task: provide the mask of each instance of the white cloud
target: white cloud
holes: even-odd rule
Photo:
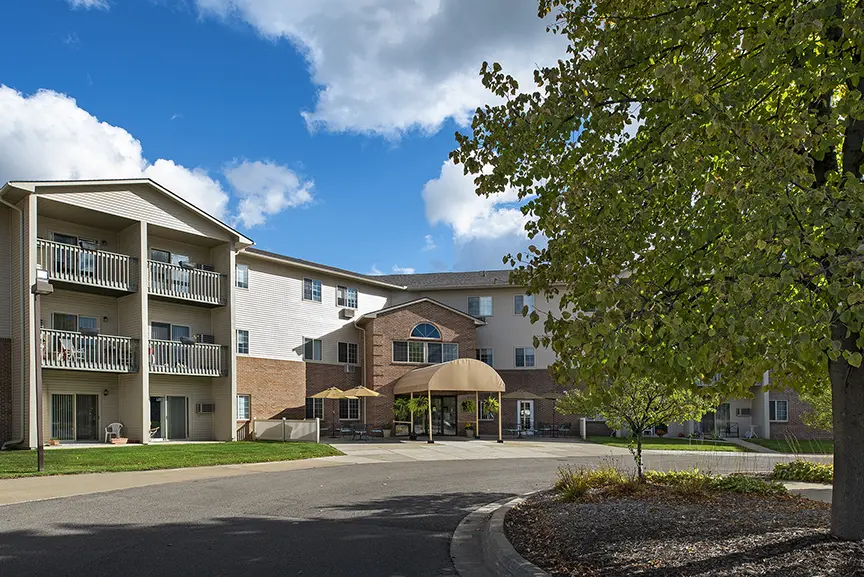
[[[425,244],[422,250],[426,252],[434,250],[438,247],[437,246],[434,239],[431,235],[427,234],[424,239]]]
[[[107,0],[66,0],[72,8],[93,9],[97,9],[108,10],[110,6]]]
[[[271,162],[253,161],[245,161],[229,166],[225,171],[226,178],[240,198],[237,214],[237,218],[245,227],[253,227],[263,224],[269,216],[276,214],[288,208],[298,207],[311,203],[313,199],[313,182],[301,180],[296,173],[286,167]]]
[[[414,274],[416,269],[411,267],[400,267],[397,265],[393,265],[392,270],[392,274]]]
[[[151,164],[144,156],[141,143],[124,129],[101,121],[78,106],[75,100],[63,94],[46,90],[27,96],[0,84],[0,183],[10,180],[93,179],[150,177],[203,210],[220,219],[231,218],[229,206],[232,200],[228,190],[203,168],[187,168],[169,159],[158,159]],[[237,218],[249,227],[261,224],[264,218],[286,208],[307,202],[311,195],[311,183],[301,183],[289,169],[271,163],[245,162],[231,167],[226,176],[236,189],[239,198]]]
[[[370,269],[370,270],[367,274],[375,276],[379,276],[383,274],[383,272],[377,268],[376,264],[373,264]]]
[[[476,107],[494,98],[482,85],[477,72],[484,60],[501,62],[507,72],[528,83],[536,66],[550,64],[565,54],[566,40],[545,32],[545,23],[536,17],[536,3],[528,0],[337,0],[313,3],[307,0],[195,0],[203,14],[242,19],[268,39],[288,39],[304,54],[310,65],[312,80],[320,88],[315,109],[303,114],[309,126],[336,131],[374,132],[394,137],[412,128],[435,133],[448,118],[467,126]]]

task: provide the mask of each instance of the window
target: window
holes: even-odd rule
[[[515,367],[534,367],[535,365],[534,349],[531,347],[519,347],[515,349]]]
[[[245,330],[237,329],[237,352],[240,354],[249,354],[249,331]]]
[[[514,314],[521,315],[523,314],[523,309],[527,308],[527,315],[534,311],[534,295],[514,295]]]
[[[151,248],[150,251],[150,260],[163,263],[170,264],[171,262],[171,252],[159,249]]]
[[[493,367],[493,348],[480,348],[476,350],[476,359],[481,361]]]
[[[358,308],[358,292],[356,288],[350,288],[342,286],[337,286],[337,306],[351,308],[355,309]]]
[[[468,314],[477,317],[483,317],[492,316],[493,312],[492,305],[492,297],[488,296],[476,297],[472,296],[468,298]]]
[[[788,400],[769,400],[769,421],[774,422],[788,422]]]
[[[303,295],[303,300],[306,300],[316,302],[321,302],[322,289],[321,288],[321,281],[312,279],[304,278]]]
[[[358,364],[359,360],[359,347],[357,343],[350,343],[338,342],[338,362],[348,364]]]
[[[249,272],[248,265],[242,264],[236,264],[236,286],[240,288],[249,288]]]
[[[251,413],[251,397],[248,395],[237,395],[237,420],[249,420]]]
[[[417,342],[419,341],[393,341],[393,362],[400,363],[429,364],[434,364],[456,360],[459,356],[457,343]]]
[[[360,407],[359,399],[339,399],[339,420],[359,420],[359,405]]]
[[[311,398],[306,397],[306,402],[305,419],[323,419],[323,399]]]
[[[56,313],[52,313],[52,329],[63,331],[78,332],[78,318],[76,314]]]
[[[422,323],[415,326],[411,333],[411,338],[436,339],[441,339],[440,331],[433,325],[429,323]]]
[[[318,339],[314,339],[304,338],[304,360],[318,361],[322,360],[322,341]]]

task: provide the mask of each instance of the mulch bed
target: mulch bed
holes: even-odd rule
[[[726,492],[703,495],[685,495],[666,487],[648,486],[631,495],[594,496],[586,502],[564,503],[552,492],[538,493],[509,512],[505,520],[505,532],[511,543],[522,556],[555,576],[784,576],[864,576],[864,542],[842,542],[829,535],[830,505],[793,496],[767,496]]]

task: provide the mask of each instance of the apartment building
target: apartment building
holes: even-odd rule
[[[533,338],[541,329],[522,315],[523,307],[555,311],[557,302],[539,302],[509,283],[509,271],[496,271],[370,276],[253,248],[252,241],[149,179],[57,182],[10,182],[0,189],[0,318],[0,442],[33,447],[36,442],[35,369],[42,368],[44,437],[68,441],[100,441],[109,423],[122,422],[124,437],[146,443],[167,440],[229,440],[246,437],[251,419],[320,418],[329,423],[362,421],[377,424],[393,421],[394,384],[418,367],[464,358],[482,361],[499,373],[508,391],[525,390],[540,396],[563,390],[546,371],[555,358],[551,350],[533,347]],[[793,393],[768,392],[767,379],[753,387],[753,398],[730,400],[700,422],[669,426],[669,434],[685,434],[698,429],[775,436],[788,432],[812,436],[800,423],[801,403]],[[577,417],[553,415],[553,400],[511,400],[502,403],[503,425],[530,429],[542,422],[569,422],[576,429]],[[460,407],[475,396],[442,394],[433,396],[433,434],[458,436],[475,416]],[[350,388],[362,384],[380,393],[382,397],[334,401],[309,398],[326,387]],[[47,274],[54,291],[40,298],[39,316],[31,289],[39,274]],[[481,415],[480,434],[497,433],[496,414]],[[602,421],[588,420],[589,433],[609,433]]]

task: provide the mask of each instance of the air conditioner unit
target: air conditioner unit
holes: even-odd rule
[[[215,344],[215,338],[213,335],[201,334],[196,334],[195,339],[197,343],[210,344]]]
[[[356,372],[356,365],[348,364],[347,363],[344,367],[345,372],[348,373],[352,373],[352,374]]]
[[[80,334],[84,336],[98,336],[100,333],[100,329],[94,327],[94,328],[87,327],[83,327],[79,329]]]
[[[348,308],[344,308],[340,310],[340,318],[345,319],[347,319],[354,318],[355,314],[355,310],[353,309]]]
[[[179,264],[181,268],[187,269],[191,270],[196,268],[197,266],[194,262],[188,261],[181,261]]]
[[[215,403],[196,403],[195,408],[196,406],[196,413],[201,414],[211,414],[215,412]]]
[[[736,416],[741,417],[747,416],[751,416],[751,408],[737,408],[736,411]]]
[[[198,263],[200,264],[197,264],[197,268],[200,270],[209,271],[215,271],[215,267],[211,265]]]
[[[180,340],[181,344],[188,345],[192,345],[196,343],[196,339],[195,338],[183,336],[184,337],[180,337],[179,342]]]

